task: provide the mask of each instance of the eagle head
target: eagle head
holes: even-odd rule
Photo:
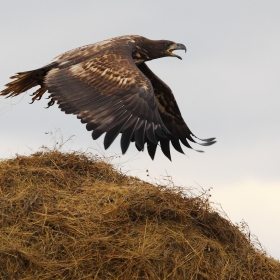
[[[180,56],[172,52],[175,50],[185,50],[185,53],[187,50],[185,45],[180,43],[177,43],[170,41],[165,40],[161,42],[161,46],[164,56],[169,56],[176,57],[180,59],[183,59]]]
[[[133,57],[136,64],[139,64],[145,61],[149,61],[150,60],[168,56],[175,57],[182,59],[179,55],[173,53],[173,51],[178,50],[187,50],[184,44],[178,43],[172,42],[174,41],[164,40],[150,40],[146,38],[138,36],[135,39],[136,43],[136,47],[133,53]]]

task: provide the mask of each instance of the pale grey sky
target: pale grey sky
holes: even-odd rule
[[[210,147],[205,147],[204,155],[185,148],[186,157],[172,150],[172,163],[167,160],[158,149],[155,161],[151,161],[146,152],[139,154],[132,144],[127,154],[114,161],[122,164],[122,169],[145,179],[147,168],[151,177],[159,179],[169,173],[176,185],[187,186],[201,186],[206,189],[212,187],[212,200],[220,203],[233,222],[240,222],[243,218],[249,225],[252,233],[258,236],[267,253],[280,260],[280,218],[280,131],[279,127],[280,115],[280,54],[280,1],[274,1],[156,1],[60,1],[21,1],[17,0],[5,1],[0,0],[0,35],[1,41],[0,64],[0,88],[3,89],[10,76],[17,72],[38,68],[46,64],[57,55],[72,48],[120,35],[137,34],[152,39],[167,39],[186,44],[188,50],[187,54],[181,53],[183,61],[173,58],[165,58],[148,63],[154,72],[172,88],[185,120],[194,134],[202,138],[217,137],[218,143]],[[73,116],[66,115],[59,110],[56,105],[48,110],[44,109],[48,101],[44,99],[29,106],[31,92],[30,90],[26,95],[11,99],[0,98],[0,158],[12,157],[15,153],[28,154],[44,144],[51,145],[49,136],[44,133],[60,128],[65,138],[75,134],[74,142],[66,144],[65,148],[74,150],[100,149],[103,140],[93,141],[83,125]],[[119,138],[105,153],[108,156],[120,154]]]

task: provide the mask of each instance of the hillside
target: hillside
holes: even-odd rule
[[[92,155],[80,153],[63,153],[56,151],[37,152],[30,156],[20,156],[0,162],[0,279],[7,279],[138,279],[177,279],[217,280],[230,279],[280,279],[280,263],[266,256],[259,245],[240,227],[229,222],[222,213],[209,203],[207,193],[199,196],[187,195],[179,188],[152,185],[135,178],[127,176],[115,170],[113,166]]]

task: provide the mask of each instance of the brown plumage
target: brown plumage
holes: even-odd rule
[[[59,108],[67,114],[75,114],[86,126],[87,130],[92,131],[92,138],[97,139],[105,132],[104,145],[106,150],[121,132],[121,147],[123,155],[127,150],[130,142],[134,142],[138,150],[143,150],[146,143],[149,155],[153,159],[159,143],[164,154],[170,159],[170,142],[177,151],[183,153],[180,142],[190,149],[189,141],[197,143],[194,138],[198,139],[189,129],[182,117],[171,89],[149,69],[145,62],[154,59],[170,56],[182,59],[171,51],[178,50],[187,50],[184,45],[165,40],[154,41],[140,36],[122,36],[74,49],[56,57],[50,64],[35,70],[20,73],[10,78],[14,78],[0,94],[9,97],[16,96],[38,85],[39,89],[33,93],[32,103],[40,99],[47,90],[50,94],[49,107],[57,101]],[[210,145],[215,143],[214,138],[203,139],[201,145]]]

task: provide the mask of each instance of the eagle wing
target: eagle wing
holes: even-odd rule
[[[121,142],[122,153],[126,152],[131,141],[135,141],[136,146],[139,150],[143,149],[146,142],[157,145],[159,139],[164,139],[169,133],[162,121],[156,106],[154,93],[152,85],[150,81],[137,67],[132,58],[133,44],[132,42],[118,46],[114,45],[91,55],[88,52],[83,61],[78,54],[79,60],[72,59],[75,54],[71,53],[71,59],[67,59],[69,54],[59,58],[54,62],[58,65],[48,72],[44,82],[50,94],[52,100],[57,101],[61,110],[68,114],[76,114],[82,123],[86,123],[87,130],[92,131],[92,138],[96,139],[106,132],[104,140],[104,146],[106,150],[115,139],[119,133],[122,133]]]
[[[178,106],[174,96],[169,86],[164,83],[160,78],[155,75],[145,63],[143,63],[137,66],[141,71],[150,81],[153,87],[154,92],[155,96],[156,105],[163,123],[172,135],[171,137],[160,139],[161,147],[164,154],[169,158],[171,158],[170,153],[170,141],[175,149],[180,152],[184,153],[181,147],[180,142],[182,142],[187,148],[192,148],[189,144],[187,140],[192,142],[197,143],[194,139],[195,138],[200,140],[204,142],[198,144],[205,146],[211,145],[215,143],[215,138],[201,139],[195,136],[190,130],[182,117],[181,113]],[[148,152],[153,159],[157,146],[153,143],[148,143]]]

